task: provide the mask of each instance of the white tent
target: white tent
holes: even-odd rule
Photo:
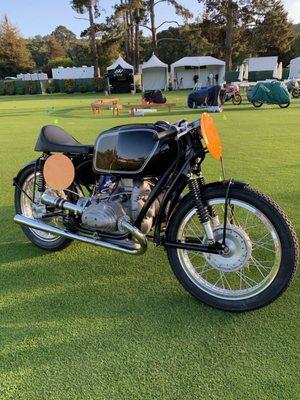
[[[222,84],[224,80],[225,74],[225,62],[211,56],[201,56],[197,57],[185,57],[172,64],[171,68],[174,88],[189,89],[193,88],[196,85],[193,79],[196,74],[199,78],[198,82],[203,86],[206,86],[208,82],[208,78],[209,74],[213,74],[215,83]],[[216,83],[216,77],[218,78]]]
[[[290,65],[289,73],[289,77],[290,79],[295,78],[300,78],[300,57],[298,57],[296,58],[291,60]]]
[[[118,66],[122,67],[123,69],[134,70],[133,66],[128,63],[120,56],[119,56],[117,60],[111,65],[108,68],[107,66],[107,71],[111,70],[115,70]]]
[[[142,78],[143,90],[166,90],[168,86],[168,65],[159,60],[157,56],[154,53],[151,58],[141,66],[142,72]]]
[[[249,58],[244,61],[244,63],[248,64],[248,71],[250,72],[265,71],[273,71],[277,68],[278,62],[278,57],[276,56],[269,56],[265,57],[261,57]]]

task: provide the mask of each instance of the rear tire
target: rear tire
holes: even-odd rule
[[[252,102],[252,103],[255,108],[260,108],[263,104],[264,103],[259,101],[256,101]]]
[[[235,94],[233,98],[232,99],[232,103],[235,105],[240,105],[242,102],[242,98],[240,94]]]
[[[286,108],[288,108],[290,106],[290,102],[289,102],[285,104],[279,104],[279,107],[283,109]]]
[[[232,289],[232,296],[222,295],[222,286],[219,292],[212,285],[212,290],[208,290],[207,276],[202,273],[204,267],[202,260],[198,266],[196,257],[206,258],[199,251],[195,255],[184,250],[167,247],[167,252],[170,264],[175,275],[184,288],[198,300],[212,307],[228,311],[239,312],[253,310],[267,305],[275,300],[288,288],[296,271],[299,255],[298,241],[293,226],[280,207],[269,198],[259,192],[248,187],[241,189],[233,187],[230,191],[230,200],[248,205],[257,210],[273,227],[281,249],[275,270],[270,270],[270,277],[260,278],[262,286],[259,291],[253,284],[253,291],[247,295],[238,297],[239,287]],[[167,240],[172,241],[180,240],[178,236],[183,222],[195,207],[193,199],[189,197],[176,212],[169,223],[169,227],[167,231]],[[206,262],[213,274],[219,273],[221,277],[225,274],[226,282],[230,274],[244,274],[248,271],[253,271],[250,260],[249,266],[245,263],[238,272],[229,271],[221,272],[208,260]],[[205,196],[205,200],[225,201],[226,193],[226,188],[221,187],[210,189]],[[190,274],[181,254],[186,254],[191,258],[190,262],[194,265]],[[254,252],[262,250],[250,246],[250,258]],[[196,225],[191,225],[194,231]],[[253,239],[253,246],[257,243]],[[274,261],[265,261],[269,263]]]
[[[44,250],[53,251],[58,251],[64,249],[72,243],[72,240],[66,238],[60,237],[51,237],[47,238],[46,239],[47,235],[42,235],[37,233],[38,231],[28,227],[21,225],[21,228],[29,240],[35,245],[40,248]],[[30,180],[30,179],[34,174],[34,166],[31,166],[22,171],[18,179],[18,186],[24,190],[26,186]],[[25,215],[24,212],[24,206],[22,206],[23,199],[24,195],[20,189],[16,186],[14,199],[15,201],[15,210],[17,214]]]

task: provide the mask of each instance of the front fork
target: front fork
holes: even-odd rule
[[[208,240],[208,244],[214,244],[215,242],[214,236],[213,229],[216,225],[219,225],[219,219],[214,207],[206,204],[205,203],[202,198],[203,189],[205,185],[205,179],[201,172],[196,175],[190,175],[188,182],[189,191],[192,195],[194,199],[197,212],[200,221],[203,226]]]

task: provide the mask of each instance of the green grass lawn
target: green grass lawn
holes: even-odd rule
[[[68,95],[0,97],[0,189],[0,400],[39,399],[176,400],[263,400],[300,399],[299,367],[299,278],[279,300],[264,309],[244,314],[232,314],[212,309],[194,300],[179,284],[173,276],[164,251],[151,246],[147,254],[136,258],[76,243],[60,253],[47,253],[32,246],[13,222],[14,211],[12,179],[22,165],[36,156],[33,150],[40,127],[45,124],[57,124],[69,131],[82,142],[93,143],[98,133],[107,128],[124,123],[166,119],[172,122],[184,118],[191,120],[198,117],[199,111],[185,109],[186,92],[169,94],[168,99],[178,104],[170,116],[161,111],[151,116],[132,119],[125,110],[120,117],[113,118],[110,111],[105,111],[103,116],[92,115],[89,105],[98,95]],[[245,102],[238,107],[226,103],[223,113],[215,116],[225,147],[225,163],[227,176],[245,180],[273,197],[286,211],[300,232],[299,184],[300,164],[300,100],[294,100],[289,109],[264,105],[260,110]],[[207,157],[204,167],[208,180],[218,180],[220,176],[220,165]],[[123,101],[133,101],[133,96],[121,97]]]

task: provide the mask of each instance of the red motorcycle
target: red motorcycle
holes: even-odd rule
[[[226,86],[225,91],[223,97],[223,104],[228,101],[232,100],[232,103],[235,105],[240,105],[242,102],[242,98],[240,94],[240,90],[238,86],[231,85],[227,87]]]

